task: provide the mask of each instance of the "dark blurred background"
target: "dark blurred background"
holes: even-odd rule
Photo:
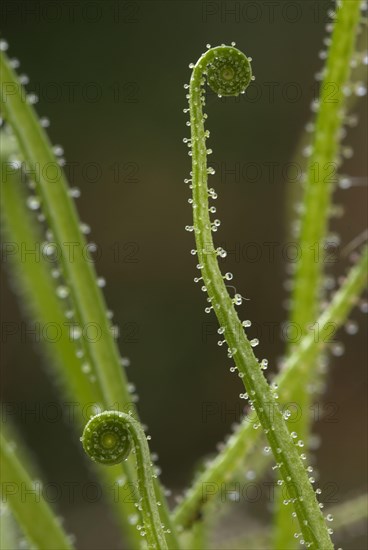
[[[193,469],[202,456],[213,452],[241,412],[238,396],[242,389],[239,379],[229,373],[230,361],[218,346],[214,316],[204,314],[205,297],[194,283],[196,261],[188,252],[194,247],[193,234],[184,232],[184,226],[191,223],[188,186],[183,183],[191,168],[183,138],[188,136],[184,83],[190,79],[189,62],[195,62],[207,45],[233,42],[252,58],[256,82],[241,99],[219,99],[208,93],[207,109],[212,160],[218,171],[211,181],[219,195],[216,206],[222,224],[215,241],[229,251],[222,270],[233,272],[237,291],[250,298],[240,309],[242,317],[252,319],[254,327],[248,334],[260,337],[259,357],[268,357],[273,371],[285,347],[278,330],[288,314],[283,305],[288,296],[284,286],[291,220],[288,198],[299,183],[288,183],[284,172],[296,154],[298,141],[310,116],[310,104],[316,92],[315,74],[323,65],[319,57],[331,2],[317,1],[236,2],[154,1],[3,1],[2,5],[2,34],[10,42],[9,55],[21,59],[20,72],[30,76],[29,90],[39,94],[38,113],[51,121],[49,132],[52,142],[63,146],[71,183],[82,191],[78,204],[81,219],[92,226],[91,239],[99,245],[98,273],[107,279],[105,297],[121,330],[120,352],[131,360],[127,373],[139,392],[139,411],[152,436],[152,449],[159,454],[163,481],[177,494],[190,482]],[[338,335],[346,349],[342,357],[332,358],[327,392],[319,402],[336,403],[337,422],[318,421],[315,431],[324,439],[316,454],[322,483],[336,483],[338,502],[366,490],[366,374],[365,318],[357,308],[351,317],[359,324],[359,333],[349,337],[343,329]],[[43,420],[24,420],[20,410],[60,399],[42,364],[42,356],[30,337],[23,337],[20,330],[4,342],[3,402],[18,404],[14,420],[44,475],[45,481],[88,480],[91,474],[67,422],[56,426]],[[336,204],[344,204],[346,214],[334,227],[341,237],[341,249],[364,229],[366,192],[366,106],[362,100],[356,110],[361,123],[347,134],[346,143],[354,149],[354,157],[344,164],[342,172],[364,180],[350,189],[336,191]],[[78,548],[118,548],[118,532],[104,503],[87,504],[81,497],[70,505],[65,497],[57,504],[69,531],[76,533]],[[2,274],[2,321],[26,322]],[[345,533],[345,548],[364,548],[364,532]],[[340,255],[329,271],[336,276],[344,273],[347,263]],[[270,261],[268,243],[277,243],[274,261]],[[212,415],[204,415],[208,403],[214,404]]]

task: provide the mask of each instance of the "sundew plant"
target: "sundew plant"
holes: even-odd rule
[[[215,191],[217,174],[209,159],[217,139],[210,136],[211,120],[206,105],[209,94],[223,98],[240,97],[256,84],[257,51],[250,56],[240,43],[208,45],[197,61],[189,64],[188,82],[184,85],[186,127],[178,108],[178,121],[185,131],[183,155],[187,147],[190,164],[185,182],[190,192],[191,219],[185,227],[192,241],[193,276],[208,318],[215,322],[219,350],[229,371],[239,379],[239,398],[245,411],[229,437],[208,460],[198,466],[189,487],[173,500],[171,491],[163,485],[147,426],[140,420],[136,390],[126,374],[127,359],[121,357],[116,327],[104,298],[105,279],[96,275],[94,255],[97,246],[89,240],[90,227],[81,221],[74,201],[81,192],[67,181],[62,147],[51,143],[47,133],[49,122],[35,111],[36,95],[25,89],[29,78],[18,74],[19,62],[10,56],[7,41],[1,40],[1,209],[4,265],[25,315],[45,327],[58,329],[58,338],[46,338],[39,344],[50,374],[61,394],[81,404],[71,435],[90,472],[98,478],[103,491],[103,507],[110,507],[121,534],[120,548],[139,549],[294,549],[305,547],[314,550],[339,549],[342,529],[354,529],[367,515],[365,492],[333,505],[319,483],[312,414],[327,385],[331,355],[343,353],[335,334],[341,326],[351,335],[357,331],[356,322],[348,318],[357,304],[366,313],[368,303],[362,299],[367,273],[366,232],[359,234],[344,247],[348,265],[334,286],[326,258],[337,250],[337,236],[331,234],[331,224],[342,211],[334,202],[334,190],[351,186],[354,180],[344,172],[344,160],[350,157],[349,128],[357,122],[355,112],[360,98],[366,96],[367,32],[366,5],[359,0],[340,0],[330,13],[321,58],[323,66],[317,76],[318,90],[298,153],[304,170],[300,187],[292,193],[295,215],[290,231],[300,253],[288,267],[288,339],[277,371],[268,359],[258,355],[259,338],[252,334],[252,322],[245,315],[247,299],[262,300],[262,294],[252,296],[226,267],[227,249],[221,243],[217,207],[230,208]],[[29,450],[8,418],[4,406],[1,433],[1,549],[36,548],[44,550],[82,548],[71,526],[64,524],[54,499],[43,490],[35,443]],[[255,501],[251,515],[259,514],[265,523],[262,529],[252,527],[252,517],[238,518],[236,530],[223,528],[233,518],[241,480],[248,479],[255,484],[266,478],[273,480],[274,494],[273,504],[263,511]],[[38,242],[41,254],[23,257],[21,251],[33,249]],[[272,285],[272,271],[264,273],[264,284]],[[340,469],[345,468],[337,451],[335,459]],[[221,116],[226,116],[227,101],[222,101]],[[85,328],[98,331],[97,339]],[[86,499],[87,515],[92,501]],[[346,216],[355,216],[346,206]],[[239,125],[247,126],[247,121],[239,119]]]

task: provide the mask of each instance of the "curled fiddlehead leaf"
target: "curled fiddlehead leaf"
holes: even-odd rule
[[[303,540],[308,548],[330,550],[333,546],[313,489],[298,449],[291,436],[283,416],[277,405],[275,391],[269,386],[263,373],[263,367],[254,354],[253,349],[258,343],[258,339],[248,340],[244,330],[250,323],[240,321],[235,306],[241,304],[242,300],[238,293],[233,299],[229,294],[224,279],[218,264],[217,256],[224,257],[227,253],[221,248],[215,249],[211,231],[216,231],[219,224],[218,220],[211,221],[209,213],[215,211],[214,207],[209,208],[209,197],[214,200],[217,196],[213,189],[208,189],[208,175],[215,172],[207,166],[207,154],[206,139],[209,135],[204,126],[205,116],[202,109],[205,102],[204,86],[206,74],[209,84],[218,95],[238,95],[243,92],[253,79],[249,58],[232,46],[222,46],[208,49],[195,64],[189,65],[193,70],[190,81],[188,94],[190,118],[191,136],[188,144],[191,148],[192,166],[190,185],[192,190],[193,226],[187,226],[187,230],[195,232],[196,252],[199,262],[197,266],[202,276],[194,280],[203,280],[202,290],[207,292],[210,306],[206,308],[206,312],[214,311],[220,325],[219,332],[225,338],[219,344],[228,343],[228,357],[234,359],[236,368],[250,398],[250,404],[257,414],[259,422],[266,434],[284,485],[297,514],[303,535]]]
[[[117,411],[105,411],[92,417],[85,426],[81,440],[84,449],[88,456],[95,462],[107,465],[114,465],[125,460],[134,449],[137,465],[137,475],[140,499],[136,504],[142,513],[144,524],[140,530],[141,535],[146,537],[149,549],[166,549],[167,545],[157,506],[157,500],[154,489],[150,454],[145,434],[140,424],[129,414]]]
[[[119,416],[119,413],[107,411],[91,418],[85,427],[81,440],[85,451],[92,460],[99,463],[107,465],[114,465],[120,463],[128,457],[132,448],[132,443],[131,436],[126,421]]]
[[[247,58],[241,51],[233,47],[223,46],[211,49],[215,57],[208,63],[207,74],[207,81],[212,90],[219,95],[224,96],[235,96],[244,92],[247,87],[252,80],[251,59]]]

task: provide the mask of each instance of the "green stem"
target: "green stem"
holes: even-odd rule
[[[166,550],[167,546],[164,532],[161,523],[153,482],[153,474],[149,449],[144,431],[139,423],[129,414],[109,410],[96,415],[90,419],[85,427],[81,441],[86,452],[91,459],[105,465],[114,464],[126,459],[130,452],[133,444],[137,468],[137,476],[140,496],[138,506],[142,513],[144,525],[140,526],[140,535],[146,539],[149,549]]]
[[[341,6],[338,10],[327,61],[325,78],[322,84],[314,140],[312,146],[312,153],[307,171],[307,178],[303,204],[304,214],[301,221],[300,239],[301,251],[300,258],[296,265],[292,302],[291,321],[297,323],[306,334],[309,325],[318,315],[322,275],[324,264],[324,247],[332,193],[337,179],[330,176],[332,167],[337,166],[341,136],[339,131],[344,122],[346,100],[343,90],[349,79],[350,71],[350,61],[353,53],[360,13],[360,1],[342,0]],[[335,91],[331,99],[331,85]]]
[[[367,86],[368,78],[368,74],[366,66],[363,62],[364,53],[368,39],[368,33],[367,18],[364,22],[363,18],[361,22],[362,26],[357,38],[355,52],[360,52],[358,66],[354,68],[354,72],[351,77],[352,83],[361,83]],[[301,202],[303,190],[301,185],[295,185],[295,183],[288,182],[287,189],[287,194],[285,204],[285,219],[289,220],[295,218],[295,205]],[[299,140],[296,145],[292,160],[300,169],[300,171],[306,172],[310,160],[303,155],[303,151],[311,145],[311,134],[305,130],[301,135]],[[348,119],[361,99],[355,92],[345,97],[345,114]],[[310,117],[308,124],[314,125],[316,115],[313,113]],[[287,227],[287,237],[291,239],[291,227]]]
[[[11,273],[20,302],[31,318],[43,328],[50,326],[57,327],[59,337],[50,343],[46,337],[43,341],[47,356],[47,364],[52,374],[56,376],[69,398],[73,399],[80,405],[76,411],[79,427],[85,426],[82,411],[91,410],[93,404],[101,411],[105,406],[103,394],[100,385],[93,382],[94,370],[87,374],[83,371],[81,359],[76,356],[77,348],[75,342],[71,339],[68,322],[66,322],[65,311],[56,294],[56,283],[50,272],[50,262],[41,254],[27,254],[25,262],[23,251],[34,251],[43,240],[38,222],[34,218],[26,205],[26,196],[20,170],[10,170],[9,156],[5,154],[7,146],[11,155],[14,151],[14,146],[9,147],[10,136],[1,135],[2,151],[0,166],[3,174],[8,174],[1,180],[1,207],[4,254],[6,265],[11,269]],[[125,502],[123,498],[109,500],[114,503],[115,511],[124,533],[129,539],[130,544],[135,547],[141,542],[136,531],[128,521],[128,515],[137,513],[135,508],[131,502]],[[105,487],[117,488],[117,480],[121,478],[123,468],[124,474],[133,479],[133,472],[128,476],[129,463],[125,463],[108,470],[99,468],[99,473]]]
[[[2,485],[2,502],[8,504],[30,543],[41,550],[71,550],[73,547],[67,535],[63,530],[58,520],[43,497],[40,487],[32,481],[31,477],[19,460],[13,445],[5,439],[4,435],[0,433],[0,450]]]
[[[17,524],[9,506],[6,504],[0,503],[0,548],[3,550],[13,550],[18,547],[19,547],[20,539],[24,536],[20,528]]]
[[[145,434],[140,424],[127,414],[119,413],[119,417],[123,415],[125,421],[129,427],[134,443],[137,466],[137,473],[140,495],[141,497],[140,504],[142,508],[142,513],[145,525],[146,534],[149,548],[164,550],[168,548],[159,513],[157,503],[157,499],[153,483],[153,474],[151,466],[151,458]]]
[[[97,376],[103,395],[105,408],[113,408],[121,410],[128,404],[136,415],[131,399],[124,370],[121,367],[119,354],[111,332],[110,323],[106,314],[106,307],[102,293],[98,285],[94,268],[88,259],[87,244],[81,230],[75,205],[69,195],[66,178],[53,153],[48,137],[39,123],[33,107],[24,99],[25,95],[14,72],[11,68],[4,53],[0,51],[1,99],[2,107],[6,120],[12,128],[17,139],[20,151],[25,160],[27,173],[32,175],[48,225],[60,250],[60,260],[64,276],[75,310],[75,316],[82,329],[92,322],[100,328],[101,337],[92,342],[86,339],[85,343],[92,366]],[[171,521],[165,496],[159,483],[155,480],[156,497],[161,503],[161,513],[163,522],[170,532],[167,537],[170,547],[179,548],[178,540]],[[132,469],[127,462],[126,473],[130,482],[134,482]],[[136,538],[136,529],[131,525],[132,538]],[[74,253],[71,259],[71,249]]]
[[[103,396],[99,386],[92,381],[90,375],[83,372],[81,359],[77,357],[77,350],[76,343],[71,337],[69,323],[65,316],[65,309],[56,293],[57,279],[53,278],[50,269],[50,263],[42,253],[37,253],[44,238],[42,234],[40,225],[26,206],[27,197],[21,171],[12,167],[10,159],[16,148],[16,144],[9,146],[12,136],[7,136],[2,132],[0,136],[2,147],[2,152],[0,156],[0,168],[4,176],[1,181],[1,224],[4,252],[4,263],[11,272],[12,277],[16,282],[15,288],[21,299],[21,304],[32,317],[44,327],[52,325],[57,328],[58,337],[52,340],[43,339],[51,368],[57,363],[58,367],[53,371],[58,373],[58,377],[70,396],[78,397],[79,402],[85,404],[96,403],[103,406]],[[7,155],[5,148],[10,149]]]
[[[333,524],[334,531],[338,531],[347,527],[351,527],[356,523],[366,520],[368,516],[367,499],[367,495],[365,494],[348,501],[337,505],[326,510],[326,517],[333,518]],[[227,550],[230,548],[234,550],[238,549],[241,550],[245,548],[254,549],[258,549],[273,548],[272,544],[271,535],[269,532],[254,530],[249,533],[246,537],[245,536],[227,540],[216,546],[216,550]]]
[[[266,434],[280,473],[296,512],[306,545],[310,547],[328,549],[333,548],[317,499],[298,451],[290,435],[288,428],[275,399],[275,395],[269,386],[264,376],[251,344],[247,338],[226,287],[218,265],[217,254],[213,244],[211,229],[212,227],[209,215],[207,178],[208,174],[206,140],[202,108],[204,97],[202,86],[204,73],[217,69],[220,61],[219,75],[215,78],[236,81],[239,75],[237,71],[242,54],[234,48],[226,47],[209,49],[195,65],[190,82],[189,102],[191,131],[193,208],[194,228],[198,258],[205,288],[220,325],[223,329],[230,356],[234,357],[235,363],[259,420]],[[241,90],[237,89],[232,95],[237,95]],[[221,66],[222,59],[226,67]]]
[[[350,64],[353,54],[360,14],[360,2],[343,0],[338,11],[327,59],[326,72],[321,88],[318,112],[311,156],[307,170],[307,177],[303,203],[304,214],[301,221],[300,244],[300,259],[296,265],[290,319],[305,335],[308,331],[308,325],[314,321],[320,310],[320,302],[322,294],[322,280],[324,268],[325,242],[331,205],[332,194],[336,181],[336,177],[330,177],[332,167],[335,171],[338,164],[341,135],[340,131],[346,115],[347,103],[343,90],[348,85],[351,71]],[[299,376],[299,387],[296,391],[294,398],[303,412],[299,420],[293,427],[299,438],[308,446],[311,418],[308,412],[314,396],[307,390],[317,375],[319,361],[315,360],[313,364],[305,368],[301,365]],[[288,512],[283,505],[283,497],[279,491],[276,510],[275,548],[282,550],[296,547],[297,543],[293,535],[293,525]],[[331,98],[331,90],[335,91]]]
[[[343,325],[366,284],[368,267],[368,250],[366,247],[357,263],[350,271],[341,287],[335,294],[330,304],[319,318],[317,324],[320,330],[318,339],[313,333],[303,337],[298,347],[287,360],[281,373],[276,376],[275,381],[279,388],[280,402],[284,405],[295,401],[294,396],[299,386],[299,371],[300,365],[312,365],[315,359],[327,347],[332,336],[331,327],[336,331]],[[203,503],[203,499],[207,492],[206,487],[213,487],[215,483],[217,488],[232,477],[236,469],[243,463],[246,456],[254,447],[260,435],[259,431],[252,429],[258,420],[256,414],[252,413],[243,420],[236,431],[229,439],[223,449],[196,480],[174,512],[174,522],[187,528],[194,521]]]
[[[95,272],[91,262],[86,260],[87,244],[80,228],[80,224],[75,206],[68,193],[68,185],[63,172],[56,159],[46,134],[40,125],[34,110],[21,93],[17,79],[2,51],[0,59],[2,106],[6,120],[12,128],[17,139],[20,150],[26,162],[26,173],[31,175],[42,203],[42,208],[55,241],[61,247],[59,255],[64,277],[77,311],[77,316],[83,328],[92,321],[98,323],[102,336],[90,345],[91,359],[98,375],[102,389],[109,406],[129,402],[129,395],[126,389],[126,380],[119,361],[119,355],[115,344],[111,336],[110,324],[106,315],[106,306],[101,292],[97,285]],[[73,251],[71,257],[71,246]]]

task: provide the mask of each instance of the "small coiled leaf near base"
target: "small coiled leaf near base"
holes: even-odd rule
[[[139,500],[135,503],[142,514],[143,525],[139,533],[146,538],[149,549],[167,550],[167,544],[163,525],[159,514],[153,482],[154,476],[151,465],[151,459],[146,436],[142,427],[138,421],[134,419],[132,415],[117,411],[109,410],[98,414],[91,418],[86,425],[81,439],[85,452],[95,462],[107,465],[113,465],[126,459],[134,447],[139,494]],[[165,533],[171,534],[168,528]]]
[[[127,427],[126,423],[120,416],[121,413],[114,411],[106,411],[91,418],[85,427],[81,440],[86,454],[95,462],[107,465],[114,465],[120,463],[128,457],[132,448],[131,436]]]

